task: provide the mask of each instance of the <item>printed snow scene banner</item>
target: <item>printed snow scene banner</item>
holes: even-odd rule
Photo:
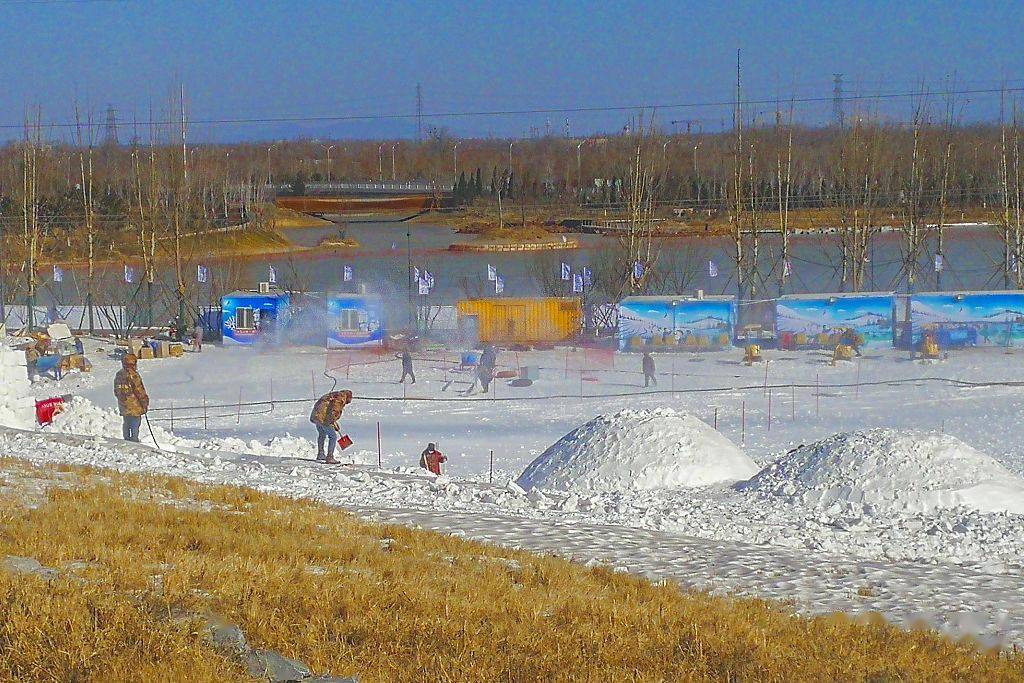
[[[327,348],[345,348],[383,345],[385,330],[382,300],[376,296],[339,294],[341,295],[328,295],[326,301],[327,311],[330,322],[327,338]]]
[[[731,344],[736,312],[735,299],[727,296],[711,297],[700,299],[681,296],[640,296],[624,298],[619,304],[619,349],[637,351],[645,349],[695,351],[720,350]]]
[[[779,347],[786,349],[815,348],[833,349],[841,341],[848,341],[851,329],[857,336],[857,340],[861,346],[880,346],[893,344],[894,293],[864,293],[859,294],[803,295],[782,296],[776,303],[776,325]]]
[[[280,334],[288,323],[290,312],[290,300],[288,294],[261,294],[253,292],[234,292],[222,298],[222,326],[223,344],[228,345],[250,345],[258,342],[273,343],[280,339]]]
[[[941,349],[980,346],[1001,347],[1024,346],[1024,293],[1005,291],[984,292],[923,293],[911,296],[911,321],[914,345],[918,347],[926,334],[931,334]]]

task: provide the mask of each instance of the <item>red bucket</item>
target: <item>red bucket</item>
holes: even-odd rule
[[[63,397],[55,397],[35,402],[36,417],[38,424],[42,426],[51,424],[55,415],[62,412],[65,402]]]
[[[352,445],[353,443],[352,439],[347,435],[341,435],[338,439],[338,443],[339,447],[343,450]]]

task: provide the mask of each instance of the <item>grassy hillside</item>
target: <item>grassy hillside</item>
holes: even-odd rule
[[[276,497],[241,488],[213,487],[167,478],[129,476],[79,468],[39,469],[17,460],[0,462],[0,555],[26,556],[61,571],[49,584],[41,576],[0,574],[0,678],[24,680],[238,680],[246,677],[238,662],[213,648],[201,634],[193,615],[214,615],[241,628],[251,644],[303,661],[315,671],[358,676],[361,681],[708,680],[794,681],[849,680],[1024,680],[1024,660],[956,644],[927,632],[905,632],[879,622],[868,623],[837,616],[805,618],[790,615],[784,606],[760,600],[717,598],[555,558],[496,548],[412,529],[364,523],[337,509],[311,502]]]

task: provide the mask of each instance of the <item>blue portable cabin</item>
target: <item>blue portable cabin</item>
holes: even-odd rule
[[[736,302],[733,296],[717,296],[697,297],[681,296],[628,296],[619,302],[618,327],[619,349],[637,351],[646,349],[695,351],[718,350],[731,345],[736,317]]]
[[[347,348],[377,346],[383,346],[386,332],[384,305],[379,296],[360,294],[328,294],[325,298],[328,319],[331,323],[327,333],[327,348]]]
[[[851,329],[861,338],[864,346],[876,346],[893,345],[894,339],[895,295],[891,292],[874,292],[870,293],[846,293],[799,295],[788,295],[778,298],[776,305],[776,326],[780,347],[788,349],[811,348],[834,348],[845,331]]]
[[[1024,345],[1024,292],[1014,291],[985,291],[981,292],[945,292],[913,294],[910,298],[912,339],[915,349],[920,347],[926,334],[931,334],[941,349],[975,347],[1008,347]]]
[[[290,314],[290,298],[287,293],[271,291],[266,293],[249,291],[237,291],[224,296],[221,301],[222,319],[222,336],[224,345],[251,345],[258,342],[267,343],[275,343],[280,340],[282,331],[287,326]]]

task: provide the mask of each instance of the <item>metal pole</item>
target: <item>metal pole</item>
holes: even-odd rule
[[[745,400],[741,404],[741,444],[745,444]]]
[[[494,452],[492,448],[489,453],[489,483],[493,483],[493,474]]]
[[[207,411],[207,400],[205,394],[203,397],[203,418],[204,430],[208,430]]]
[[[378,457],[378,469],[382,469],[382,460],[381,437],[381,430],[380,423],[378,420],[377,425],[377,435]]]
[[[418,321],[416,320],[413,296],[413,268],[411,262],[411,229],[407,227],[407,283],[408,311],[409,329],[418,328]]]

